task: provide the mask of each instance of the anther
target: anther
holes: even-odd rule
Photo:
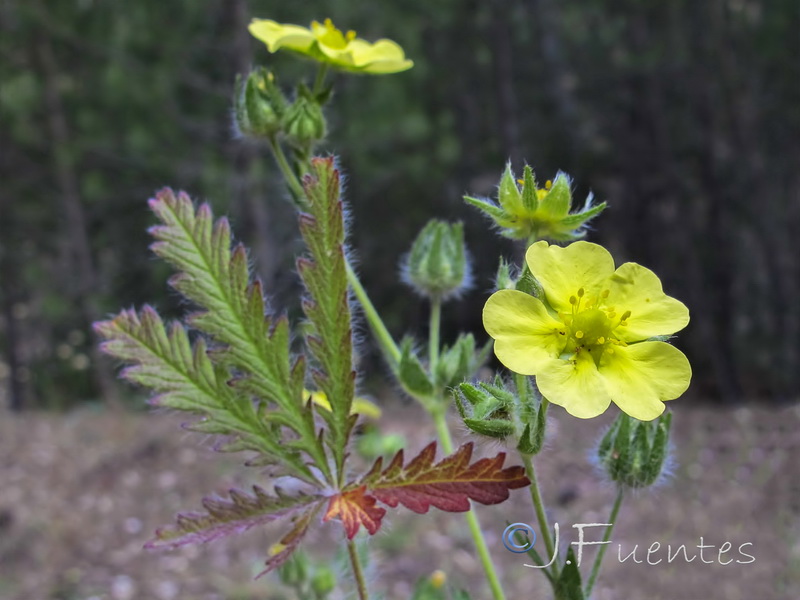
[[[601,296],[603,298],[608,298],[609,294],[610,294],[610,290],[606,289],[602,291]]]
[[[577,302],[577,298],[574,296],[570,296],[569,301],[571,305],[575,305]]]
[[[545,188],[546,190],[550,190],[552,186],[552,182],[551,180],[547,180],[545,184]]]
[[[578,295],[578,297],[583,297],[585,293],[585,291],[583,287],[580,287],[577,293]]]
[[[352,30],[348,30],[350,31],[347,31],[346,36],[345,36],[348,41],[351,41],[355,39],[356,37],[356,32]]]
[[[616,314],[616,313],[612,311],[612,312],[607,313],[608,318],[611,319],[615,318]]]
[[[631,311],[629,310],[628,310],[624,312],[621,318],[622,321],[626,321],[631,315]]]

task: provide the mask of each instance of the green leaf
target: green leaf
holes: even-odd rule
[[[266,315],[266,304],[259,281],[251,281],[246,251],[240,244],[232,252],[230,228],[226,219],[219,219],[215,224],[209,206],[203,203],[196,211],[190,199],[184,192],[177,195],[165,188],[150,203],[151,208],[162,221],[162,225],[151,228],[150,232],[157,241],[151,246],[155,253],[174,265],[179,271],[170,282],[181,293],[204,309],[189,319],[192,326],[210,335],[221,347],[214,356],[243,375],[234,382],[241,391],[254,395],[261,413],[264,403],[277,405],[281,423],[298,434],[290,446],[304,450],[326,477],[331,478],[330,467],[316,429],[312,411],[306,407],[302,395],[305,375],[303,362],[292,360],[289,349],[289,327],[285,318],[274,321]]]
[[[134,310],[124,311],[112,320],[96,323],[95,331],[106,340],[101,347],[104,352],[131,364],[121,375],[128,380],[151,389],[158,395],[151,400],[152,404],[202,415],[205,419],[192,425],[193,430],[236,437],[239,442],[229,444],[222,449],[256,451],[270,462],[282,464],[288,472],[311,482],[314,477],[299,452],[286,445],[274,434],[269,424],[258,415],[251,398],[229,384],[230,375],[227,370],[213,364],[209,358],[204,340],[200,338],[191,347],[186,330],[178,323],[173,324],[168,332],[163,322],[154,309],[146,305],[138,315]]]
[[[414,352],[412,348],[412,342],[410,338],[405,338],[401,344],[401,356],[398,375],[399,381],[406,391],[415,396],[420,397],[430,397],[434,392],[434,385],[429,376]]]
[[[572,547],[570,547],[567,553],[566,561],[555,588],[555,596],[556,600],[585,600],[585,598],[582,587],[580,571],[579,571],[576,558]]]
[[[342,473],[345,457],[345,450],[356,419],[351,414],[355,391],[355,373],[353,366],[352,316],[350,310],[346,269],[344,209],[341,197],[340,176],[332,158],[314,158],[311,162],[311,173],[304,178],[304,189],[308,202],[308,213],[300,216],[300,230],[309,251],[310,258],[297,260],[298,270],[309,294],[302,306],[311,326],[305,335],[307,346],[320,366],[312,372],[316,386],[327,396],[332,410],[321,413],[329,428],[328,444],[332,452],[338,473]]]

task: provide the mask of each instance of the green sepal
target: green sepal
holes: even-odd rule
[[[498,192],[498,201],[501,207],[508,213],[512,214],[517,214],[524,210],[522,196],[516,181],[509,162],[500,180]]]
[[[568,214],[572,200],[569,177],[564,173],[560,171],[553,182],[552,186],[548,192],[540,202],[540,208],[550,219],[559,221],[565,218]]]
[[[522,202],[525,209],[531,212],[535,212],[539,206],[539,201],[537,191],[537,186],[534,174],[532,168],[526,164],[524,168],[522,196]]]
[[[477,434],[499,439],[504,439],[513,434],[515,430],[513,423],[507,420],[499,419],[487,419],[483,420],[464,418],[464,424],[472,431]]]
[[[669,438],[671,426],[672,413],[665,413],[657,420],[656,430],[650,453],[649,459],[644,468],[644,485],[652,485],[658,478],[662,472],[668,454],[669,446]]]
[[[556,600],[585,600],[585,596],[583,590],[580,572],[577,564],[577,560],[572,547],[570,547],[567,552],[566,560],[555,587],[555,596]]]
[[[401,356],[398,371],[398,377],[401,384],[407,392],[415,396],[429,397],[433,395],[434,389],[434,384],[413,350],[411,338],[404,338],[401,344]]]
[[[439,358],[436,370],[436,383],[440,386],[449,388],[454,386],[475,374],[489,356],[481,347],[481,351],[476,353],[475,337],[471,334],[461,334],[452,346],[444,348]]]
[[[499,224],[503,222],[508,222],[509,226],[512,221],[508,214],[503,209],[487,199],[464,196],[464,201],[480,210]]]
[[[516,280],[512,277],[511,272],[510,263],[501,257],[495,277],[495,290],[516,289]]]

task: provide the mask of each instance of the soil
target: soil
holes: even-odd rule
[[[275,600],[292,598],[273,573],[256,581],[269,547],[279,538],[281,529],[270,526],[202,546],[188,546],[175,551],[149,552],[141,549],[157,527],[170,523],[177,511],[197,510],[203,496],[265,482],[265,470],[243,467],[243,456],[216,453],[212,439],[180,429],[185,416],[163,413],[129,413],[83,410],[67,414],[0,414],[0,600]],[[727,410],[694,407],[683,401],[675,403],[672,472],[654,488],[626,497],[593,600],[796,600],[800,592],[800,406],[774,410],[744,407]],[[435,511],[419,516],[401,508],[389,512],[382,530],[371,539],[370,585],[392,599],[408,599],[415,580],[442,568],[451,584],[470,590],[474,600],[490,599],[463,516]],[[606,522],[615,491],[587,458],[612,415],[589,421],[575,420],[556,407],[551,412],[547,447],[535,459],[550,519],[559,523],[561,550],[579,538],[573,524]],[[527,490],[520,489],[505,504],[476,508],[509,598],[549,599],[549,588],[542,574],[524,566],[531,560],[505,549],[500,538],[508,522],[536,523]],[[434,436],[424,414],[415,406],[392,400],[381,421],[382,428],[407,436],[409,453],[422,448]],[[323,524],[304,546],[318,561],[334,563],[341,527],[334,522]],[[497,442],[478,441],[478,454],[487,455],[504,450]],[[598,546],[585,546],[582,571],[587,574]],[[460,443],[471,439],[454,418],[451,423]],[[602,530],[586,528],[586,540],[598,540]],[[340,566],[340,582],[347,583],[349,574]]]

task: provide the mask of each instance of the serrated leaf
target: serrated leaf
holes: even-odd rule
[[[384,508],[376,506],[376,497],[366,494],[366,486],[362,485],[351,490],[342,492],[331,497],[326,514],[322,521],[328,521],[335,518],[341,520],[344,526],[347,539],[353,539],[362,524],[370,534],[376,533],[380,527],[382,519],[386,512]]]
[[[149,229],[156,241],[152,246],[152,251],[178,268],[178,274],[170,281],[178,291],[203,309],[189,319],[192,326],[210,335],[224,347],[217,354],[224,363],[244,375],[235,382],[238,390],[252,394],[258,402],[275,403],[285,417],[284,424],[297,434],[296,446],[304,450],[327,478],[331,480],[330,467],[316,429],[312,413],[302,401],[304,373],[298,371],[289,350],[289,327],[285,318],[273,320],[267,316],[266,303],[259,281],[251,281],[246,250],[240,245],[231,250],[231,233],[227,220],[223,218],[214,222],[210,207],[205,203],[196,209],[188,195],[164,188],[150,202],[150,207],[163,223]]]
[[[229,498],[209,497],[202,500],[205,512],[183,513],[177,516],[175,525],[157,530],[155,539],[147,543],[145,547],[149,549],[174,548],[190,543],[203,543],[247,530],[254,526],[292,515],[307,506],[323,502],[323,496],[303,494],[293,496],[285,495],[279,491],[274,495],[270,495],[258,486],[254,486],[252,495],[236,489],[229,491]]]
[[[156,395],[150,400],[150,404],[203,415],[203,420],[190,426],[194,431],[237,437],[240,442],[239,449],[257,451],[271,461],[280,463],[291,473],[311,482],[314,477],[298,453],[282,446],[255,411],[251,398],[238,392],[236,388],[229,385],[230,376],[227,370],[213,364],[209,358],[204,340],[199,338],[192,348],[185,328],[175,322],[168,331],[158,313],[146,305],[139,314],[132,310],[123,311],[112,320],[95,323],[94,328],[106,341],[100,346],[104,352],[132,364],[122,371],[122,377],[154,391]]]

